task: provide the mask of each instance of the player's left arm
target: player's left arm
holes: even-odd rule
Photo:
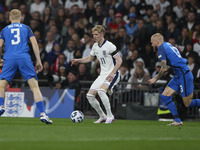
[[[30,39],[33,49],[36,59],[37,60],[36,67],[38,70],[38,71],[42,71],[43,67],[41,62],[39,49],[38,44],[35,37],[33,36],[31,36]]]
[[[111,82],[114,78],[115,75],[117,71],[120,67],[122,63],[122,59],[120,55],[118,53],[113,56],[115,58],[116,62],[115,66],[112,71],[107,77],[106,79]]]
[[[161,63],[161,68],[157,75],[151,79],[149,80],[148,80],[150,84],[153,84],[154,83],[163,76],[165,72],[169,69],[169,67],[166,62],[166,60],[162,60]]]

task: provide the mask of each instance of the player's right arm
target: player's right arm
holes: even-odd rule
[[[31,37],[30,38],[30,39],[33,49],[37,62],[36,63],[36,68],[39,70],[37,71],[42,71],[43,67],[41,62],[39,49],[38,44],[35,37],[33,36]]]
[[[150,84],[152,84],[156,82],[157,80],[161,78],[168,69],[169,67],[166,62],[166,60],[162,60],[161,63],[161,68],[159,72],[156,76],[149,80],[148,80]]]
[[[88,56],[83,58],[77,59],[72,59],[71,62],[71,66],[75,64],[82,63],[86,63],[91,62],[94,58],[94,56],[90,55]]]

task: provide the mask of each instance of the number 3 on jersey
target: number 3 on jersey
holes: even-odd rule
[[[12,41],[11,39],[11,43],[12,45],[16,45],[20,43],[20,29],[18,28],[13,28],[12,30],[11,28],[11,33],[15,34],[14,35],[14,39]]]

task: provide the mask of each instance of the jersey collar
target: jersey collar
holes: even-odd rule
[[[98,45],[100,48],[105,44],[106,40],[106,38],[103,43],[101,44],[103,45],[99,45],[98,43]]]

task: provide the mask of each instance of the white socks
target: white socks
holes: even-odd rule
[[[100,106],[99,102],[98,101],[95,97],[95,96],[91,94],[87,94],[86,96],[90,104],[97,112],[101,118],[105,118],[106,116],[101,107]]]
[[[103,89],[99,89],[98,91],[98,95],[99,95],[102,101],[102,103],[103,103],[107,113],[107,117],[110,118],[114,117],[111,111],[111,109],[109,99],[107,95],[106,96],[106,91]]]

